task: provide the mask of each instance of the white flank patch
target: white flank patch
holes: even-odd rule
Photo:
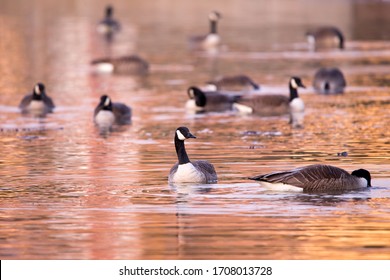
[[[94,71],[98,73],[112,73],[114,71],[114,67],[112,63],[98,63],[94,65]]]
[[[114,114],[110,111],[106,110],[101,110],[95,117],[95,122],[99,127],[103,128],[107,128],[111,127],[114,123],[115,122],[115,118]]]
[[[214,84],[208,83],[210,84],[206,84],[202,89],[204,91],[216,91],[218,90],[216,85]]]
[[[195,100],[193,99],[191,99],[186,102],[185,106],[188,111],[193,112],[201,111],[204,109],[201,107],[197,106]]]
[[[179,140],[184,140],[187,138],[178,130],[177,129],[176,133],[178,137]]]
[[[280,183],[274,183],[276,184],[260,181],[261,186],[274,191],[284,191],[299,192],[303,192],[303,188],[301,188],[291,185]]]
[[[173,182],[180,183],[205,183],[205,178],[202,173],[197,170],[192,163],[185,163],[187,164],[183,164],[179,165],[177,171],[173,177]]]
[[[313,35],[309,35],[308,34],[307,39],[309,45],[309,49],[312,51],[316,50],[315,49],[315,37]]]
[[[236,103],[233,104],[233,109],[241,113],[246,114],[252,114],[253,112],[253,108],[252,108],[248,106]]]

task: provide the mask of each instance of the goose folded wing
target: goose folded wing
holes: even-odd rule
[[[336,167],[325,165],[312,165],[307,167],[299,168],[290,171],[280,172],[276,172],[257,176],[249,178],[253,180],[263,181],[271,183],[281,183],[291,185],[302,188],[307,189],[320,189],[320,188],[332,185],[343,184],[345,177],[351,176],[344,170]]]

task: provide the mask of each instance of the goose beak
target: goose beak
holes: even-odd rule
[[[197,137],[192,134],[190,132],[187,137],[188,138],[195,138]]]

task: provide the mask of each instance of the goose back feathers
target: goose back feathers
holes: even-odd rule
[[[331,26],[326,26],[324,27],[320,27],[316,29],[308,31],[306,34],[306,37],[308,41],[310,49],[315,51],[319,50],[336,49],[344,49],[344,37],[342,33],[338,28]]]
[[[260,181],[262,185],[268,187],[272,186],[279,187],[288,185],[302,189],[304,191],[327,191],[350,190],[358,189],[371,186],[371,175],[367,170],[361,169],[353,171],[351,174],[340,168],[328,165],[315,164],[304,167],[298,168],[288,171],[275,172],[251,177],[248,179]]]
[[[337,68],[320,68],[315,74],[313,82],[313,86],[316,92],[322,94],[339,94],[343,93],[346,85],[346,81],[344,76],[342,72]]]
[[[112,73],[120,75],[147,75],[149,71],[149,63],[144,59],[137,55],[130,55],[128,56],[123,56],[115,58],[104,58],[96,59],[91,62],[94,72],[99,73]]]

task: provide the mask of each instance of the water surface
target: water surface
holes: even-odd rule
[[[130,1],[112,1],[124,29],[109,46],[95,32],[96,22],[102,17],[105,1],[57,2],[41,1],[3,1],[0,16],[0,76],[0,258],[5,259],[388,259],[390,255],[390,116],[390,60],[389,3],[357,1],[275,1],[270,4],[266,1],[198,1],[191,3],[179,1]],[[225,113],[194,115],[185,111],[186,89],[192,85],[200,85],[217,75],[246,73],[260,84],[263,92],[288,94],[287,82],[291,75],[301,76],[308,88],[299,92],[306,105],[305,128],[292,130],[286,117],[265,118]],[[314,163],[327,163],[351,170],[362,168],[371,170],[373,188],[337,194],[320,194],[273,192],[246,178],[261,173],[293,168]],[[176,158],[173,143],[174,130],[181,125],[187,126],[198,137],[185,142],[191,159],[206,159],[214,164],[219,176],[219,183],[207,185],[168,186],[167,175]],[[91,59],[106,55],[120,55],[138,53],[151,62],[151,74],[146,77],[92,75],[89,66]],[[124,102],[133,108],[133,123],[102,136],[92,122],[93,110],[102,94],[109,94],[114,101]],[[206,15],[210,9],[219,9],[223,15],[220,26],[225,48],[217,57],[190,53],[186,44],[187,35],[207,31]],[[320,53],[309,53],[303,36],[308,27],[333,23],[344,31],[347,39],[346,50]],[[21,115],[17,107],[20,100],[38,81],[44,82],[57,107],[55,113],[41,119]],[[319,96],[314,93],[310,83],[319,66],[336,66],[343,70],[349,84],[343,96]],[[336,156],[341,152],[348,152],[348,157]]]

